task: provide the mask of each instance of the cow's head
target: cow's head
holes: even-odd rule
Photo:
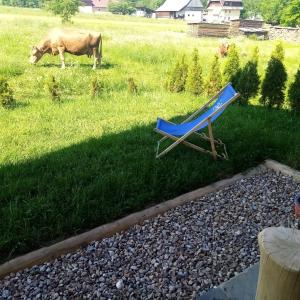
[[[43,55],[43,52],[38,48],[39,47],[33,46],[31,50],[30,63],[35,64],[40,60]]]

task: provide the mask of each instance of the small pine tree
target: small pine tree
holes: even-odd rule
[[[259,48],[256,46],[253,51],[251,59],[251,61],[257,64],[258,64],[259,56]]]
[[[281,42],[279,42],[276,46],[272,54],[272,57],[276,58],[281,61],[283,61],[285,56],[284,50]]]
[[[260,80],[257,69],[257,65],[254,61],[250,60],[246,64],[239,73],[239,77],[237,80],[236,88],[240,94],[239,101],[239,103],[243,105],[247,105],[251,97],[253,97],[257,95],[259,89],[260,81]]]
[[[169,81],[167,83],[167,89],[172,92],[176,92],[176,93],[184,91],[187,78],[188,66],[185,60],[185,55],[183,55],[181,59],[176,62],[175,66],[170,75]]]
[[[134,94],[136,94],[138,90],[133,78],[131,77],[129,78],[128,79],[128,89],[129,93]]]
[[[202,70],[201,66],[200,65],[199,60],[198,49],[194,49],[192,56],[192,63],[188,71],[186,83],[186,90],[191,93],[195,95],[199,95],[202,93],[203,89]]]
[[[217,54],[216,54],[213,59],[213,60],[206,85],[206,89],[207,95],[213,95],[217,93],[222,87],[222,80],[220,68],[219,58]]]
[[[291,84],[289,87],[288,92],[288,99],[289,99],[292,111],[296,113],[298,115],[300,115],[300,68],[299,68],[296,74],[295,79]]]
[[[11,107],[15,102],[12,89],[10,87],[7,80],[4,78],[0,78],[0,97],[1,105],[6,108]]]
[[[47,88],[50,94],[50,96],[53,102],[60,102],[61,99],[60,94],[59,86],[57,82],[56,81],[55,77],[52,75],[51,75],[48,80],[46,84],[47,86]]]
[[[235,83],[237,79],[237,76],[236,76],[240,69],[240,61],[238,52],[235,44],[231,44],[229,48],[227,59],[224,67],[223,74],[223,83],[224,85],[228,83],[229,82]]]
[[[262,84],[260,101],[263,105],[271,107],[275,107],[280,108],[284,102],[284,94],[285,86],[287,78],[287,73],[283,64],[281,60],[272,56],[268,63],[267,69],[266,70],[265,77]]]
[[[103,87],[102,88],[101,82],[99,82],[97,78],[94,78],[92,81],[91,88],[91,92],[92,98],[96,98],[95,97],[100,95],[101,92]]]

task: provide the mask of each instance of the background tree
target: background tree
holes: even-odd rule
[[[79,7],[82,1],[78,0],[46,0],[45,3],[45,8],[53,13],[53,14],[58,15],[62,18],[62,22],[64,23],[70,21],[72,16],[73,16],[79,11]]]
[[[283,10],[281,17],[281,24],[287,26],[295,26],[300,25],[300,0],[290,0],[288,4]]]
[[[243,9],[241,15],[242,18],[247,18],[256,17],[260,15],[261,13],[261,0],[244,0],[243,3]]]
[[[234,83],[236,80],[236,76],[240,69],[240,61],[238,52],[235,44],[230,44],[230,45],[226,62],[225,63],[223,73],[223,83],[224,85],[230,82]]]
[[[217,54],[216,54],[213,59],[213,61],[211,65],[211,68],[209,73],[208,78],[206,85],[206,91],[208,95],[213,95],[217,93],[222,87],[222,78],[220,68],[219,58]]]
[[[113,13],[113,14],[130,15],[135,11],[135,9],[134,4],[129,2],[130,1],[123,1],[119,2],[110,2],[108,7],[109,11]]]
[[[195,95],[200,95],[203,91],[203,90],[202,69],[199,62],[199,57],[198,50],[194,49],[192,56],[192,62],[188,70],[188,72],[186,84],[186,90],[191,93]]]
[[[296,74],[295,79],[291,84],[289,87],[288,92],[288,97],[291,107],[292,111],[293,111],[298,115],[300,115],[300,68],[299,68]]]
[[[266,22],[274,24],[279,24],[280,22],[282,13],[284,9],[288,4],[290,0],[261,0],[261,3],[260,8],[261,14],[265,22]]]

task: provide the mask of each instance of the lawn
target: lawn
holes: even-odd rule
[[[184,22],[171,20],[154,20],[141,18],[104,15],[92,16],[77,16],[69,27],[102,31],[104,41],[102,69],[92,71],[92,60],[86,57],[66,56],[67,70],[60,70],[58,57],[45,56],[36,67],[28,64],[29,48],[38,42],[50,28],[62,26],[59,19],[39,10],[0,7],[0,74],[8,78],[17,98],[17,106],[13,109],[0,109],[0,262],[10,258],[121,217],[129,213],[200,187],[256,165],[267,158],[272,158],[296,168],[300,169],[300,119],[291,114],[287,104],[283,110],[266,109],[258,104],[256,98],[248,108],[234,105],[214,124],[215,135],[227,143],[230,161],[213,161],[210,157],[180,146],[163,159],[155,160],[156,141],[159,137],[153,131],[158,116],[178,122],[205,102],[205,96],[197,98],[186,93],[174,94],[165,91],[164,85],[168,72],[178,57],[184,53],[189,57],[194,47],[198,47],[204,76],[208,73],[212,55],[218,50],[219,39],[196,39],[186,35],[186,26]],[[262,75],[275,43],[274,41],[256,41],[240,38],[235,40],[243,63],[251,56],[252,49],[258,44],[260,51],[259,71]],[[300,56],[299,44],[285,42],[286,57],[285,62],[290,78],[295,73]],[[50,75],[55,75],[63,91],[61,104],[52,102],[44,85]],[[91,82],[96,78],[102,82],[103,90],[97,98],[91,98]],[[126,80],[133,77],[139,89],[136,95],[129,94]]]

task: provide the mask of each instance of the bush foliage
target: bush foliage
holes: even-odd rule
[[[240,94],[239,101],[239,103],[244,105],[248,104],[248,103],[250,99],[251,98],[256,96],[259,90],[260,80],[257,68],[258,64],[258,48],[255,48],[252,56],[251,60],[247,62],[243,68],[238,72],[236,80],[237,81],[236,86],[236,88]]]
[[[61,98],[61,94],[60,91],[59,86],[54,76],[52,74],[52,77],[51,75],[46,83],[46,86],[48,90],[52,101],[55,102],[60,102]]]
[[[10,87],[6,78],[0,78],[0,97],[1,105],[6,108],[11,107],[15,102],[12,89]]]
[[[211,68],[209,73],[208,78],[206,85],[206,89],[207,95],[213,95],[217,93],[222,87],[222,75],[221,75],[219,59],[218,55],[216,54],[213,59],[211,66]]]
[[[296,113],[298,115],[300,115],[300,67],[297,72],[294,80],[289,87],[288,92],[288,99],[289,99],[292,111]]]
[[[170,77],[167,83],[167,89],[172,92],[176,92],[176,93],[184,91],[186,83],[188,70],[188,64],[187,66],[185,55],[183,55],[181,59],[177,61],[174,68],[171,72]]]
[[[223,83],[225,86],[228,82],[232,82],[235,86],[235,84],[237,80],[237,74],[239,73],[240,69],[240,60],[236,45],[235,44],[231,44],[229,48],[228,54],[226,62],[224,66],[223,75]]]
[[[45,8],[50,11],[54,14],[59,16],[63,19],[62,20],[63,23],[68,22],[70,21],[72,16],[74,16],[79,10],[79,6],[81,5],[81,1],[79,0],[46,0],[45,3]]]
[[[195,95],[200,95],[203,91],[203,90],[202,69],[199,62],[199,57],[198,50],[195,48],[192,55],[192,61],[190,66],[188,70],[186,84],[186,90],[191,93]]]
[[[284,102],[284,94],[285,86],[287,78],[287,73],[283,64],[281,60],[272,56],[268,63],[267,69],[266,70],[265,77],[262,84],[260,101],[263,105],[271,107],[275,107],[280,108]]]

